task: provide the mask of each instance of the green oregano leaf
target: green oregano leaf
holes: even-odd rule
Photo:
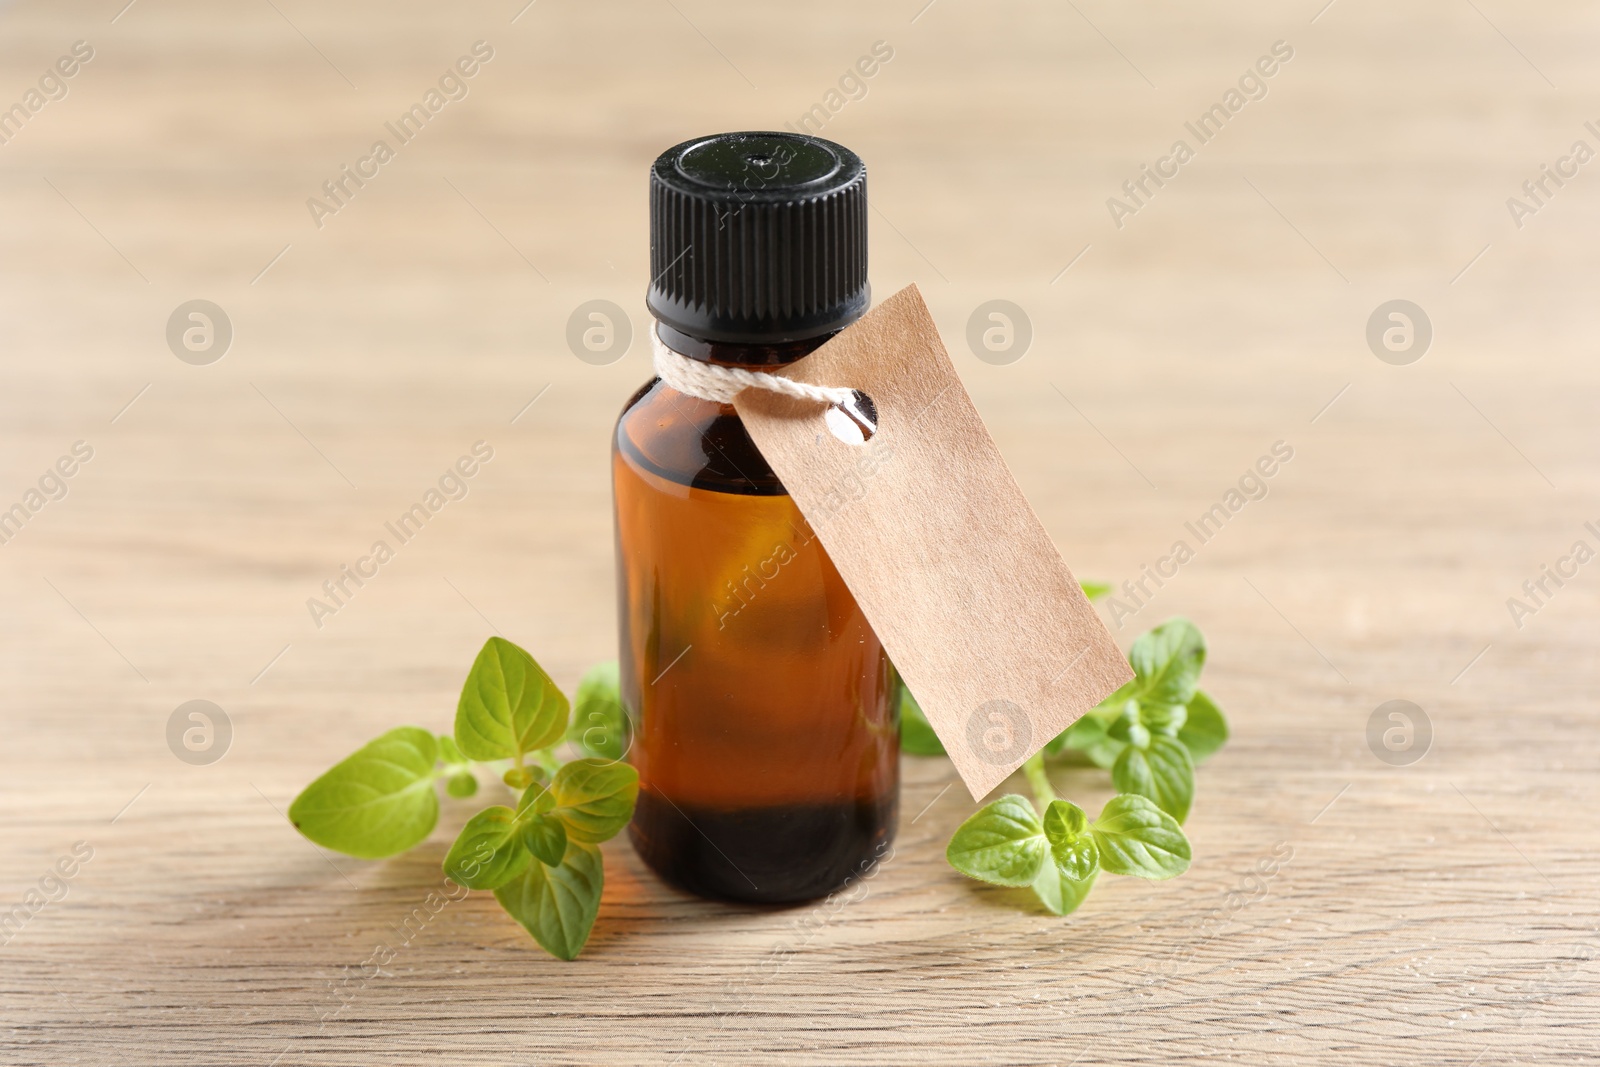
[[[1099,869],[1098,852],[1084,812],[1074,804],[1057,798],[1047,806],[1042,825],[1050,851],[1032,883],[1033,891],[1051,912],[1064,916],[1077,908],[1091,889]]]
[[[1229,728],[1221,711],[1204,692],[1197,690],[1187,706],[1187,718],[1176,736],[1187,747],[1193,762],[1199,763],[1225,745],[1229,736]]]
[[[1129,653],[1129,661],[1135,673],[1136,696],[1143,703],[1186,705],[1193,696],[1206,658],[1206,643],[1199,630],[1186,619],[1176,616],[1136,639]]]
[[[1188,869],[1191,857],[1190,844],[1177,822],[1148,799],[1140,795],[1124,794],[1113,798],[1103,809],[1099,817],[1090,827],[1098,852],[1101,868],[1113,873],[1159,880],[1173,877]]]
[[[560,864],[567,849],[568,837],[565,827],[561,820],[550,815],[530,815],[520,826],[521,840],[530,853],[542,863],[553,867]]]
[[[1051,802],[1046,811],[1042,824],[1044,834],[1049,844],[1052,861],[1064,878],[1079,881],[1092,877],[1099,864],[1097,847],[1090,831],[1088,818],[1082,809],[1068,801],[1058,799]]]
[[[1109,722],[1107,728],[1107,738],[1121,745],[1131,745],[1137,748],[1147,747],[1151,735],[1149,729],[1140,720],[1138,701],[1130,700],[1120,714]],[[1121,749],[1117,751],[1120,757]]]
[[[1050,911],[1057,915],[1066,915],[1075,910],[1087,896],[1092,888],[1098,873],[1098,868],[1094,869],[1084,879],[1072,879],[1063,874],[1060,867],[1053,863],[1046,863],[1041,865],[1038,875],[1032,885],[1034,892]]]
[[[1008,794],[978,810],[959,827],[947,846],[947,860],[956,869],[967,876],[997,885],[1020,887],[1032,884],[1045,861],[1049,848],[1041,822],[1031,803],[1021,795]]]
[[[603,860],[599,849],[593,845],[573,841],[567,849],[559,866],[549,867],[542,863],[530,863],[520,876],[495,890],[495,896],[505,911],[524,927],[542,947],[558,958],[569,961],[576,958],[588,939],[598,911],[604,880]]]
[[[490,637],[480,651],[463,686],[457,710],[454,734],[459,750],[473,760],[515,759],[557,743],[566,729],[569,709],[567,699],[528,653],[516,645],[499,637]]]
[[[535,814],[545,814],[552,810],[556,805],[555,799],[548,786],[541,783],[536,783],[529,786],[520,797],[516,810],[519,817],[523,816],[524,812],[531,809]]]
[[[627,749],[629,723],[620,692],[620,673],[618,661],[612,660],[592,666],[581,679],[574,698],[572,719],[566,738],[587,756],[620,761]]]
[[[946,751],[909,689],[901,686],[900,707],[901,752],[919,756],[946,756]]]
[[[1079,585],[1088,600],[1093,601],[1108,594],[1113,588],[1110,583],[1090,581],[1080,581]]]
[[[574,842],[599,843],[616,835],[631,819],[639,787],[638,773],[631,765],[595,759],[582,759],[566,763],[556,772],[549,791],[555,802],[552,814],[564,823],[567,837]]]
[[[1179,733],[1187,718],[1187,709],[1181,705],[1169,705],[1143,701],[1138,704],[1139,721],[1153,734],[1175,737]]]
[[[1158,734],[1150,737],[1147,747],[1143,749],[1130,745],[1119,756],[1112,769],[1112,783],[1119,793],[1136,794],[1148,798],[1180,824],[1185,821],[1194,797],[1194,769],[1188,750],[1179,740]]]
[[[444,872],[452,879],[473,889],[495,889],[516,877],[528,866],[533,858],[519,835],[515,813],[509,807],[495,806],[478,813],[466,823],[444,860]]]
[[[462,764],[468,762],[451,736],[447,735],[438,735],[436,739],[438,744],[438,759],[447,765]]]
[[[439,744],[431,732],[415,727],[399,727],[380,736],[338,763],[306,787],[290,805],[288,816],[295,828],[316,844],[364,859],[384,858],[406,850],[424,840],[436,825],[440,803],[433,785]]]
[[[1068,748],[1080,751],[1094,764],[1108,770],[1126,743],[1108,736],[1109,718],[1097,711],[1091,711],[1080,718],[1044,747],[1046,754],[1053,756]]]
[[[513,767],[507,769],[502,776],[502,780],[507,787],[520,791],[526,789],[538,780],[538,776],[533,769],[522,767]]]
[[[462,772],[451,775],[447,780],[446,785],[447,791],[451,797],[462,798],[469,797],[475,794],[478,788],[478,782],[475,776],[470,772]]]

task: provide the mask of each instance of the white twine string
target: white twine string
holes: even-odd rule
[[[796,381],[779,375],[711,364],[685,356],[669,348],[652,329],[650,333],[654,351],[654,368],[658,376],[670,387],[689,396],[726,404],[746,388],[759,388],[795,398],[830,405],[843,406],[853,402],[853,390],[849,388],[820,386]]]

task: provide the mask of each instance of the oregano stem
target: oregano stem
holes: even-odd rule
[[[1048,777],[1045,766],[1043,752],[1040,751],[1028,759],[1023,765],[1023,769],[1033,791],[1036,802],[1041,810],[1048,808],[1049,804],[1057,798]]]

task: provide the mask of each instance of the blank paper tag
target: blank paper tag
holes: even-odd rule
[[[751,436],[823,544],[976,799],[981,799],[1043,745],[1132,676],[1131,670],[1019,489],[957,376],[920,294],[913,285],[897,293],[808,357],[785,369],[786,376],[814,384],[855,388],[876,405],[877,429],[869,441],[851,445],[829,425],[841,423],[840,412],[759,389],[747,389],[733,402]]]

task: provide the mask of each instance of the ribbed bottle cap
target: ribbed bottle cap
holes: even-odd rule
[[[783,132],[744,132],[698,138],[674,146],[656,159],[651,171],[651,283],[646,303],[660,321],[686,334],[711,341],[753,343],[806,339],[841,328],[866,311],[870,298],[867,277],[867,208],[864,164],[854,152],[824,139]]]

